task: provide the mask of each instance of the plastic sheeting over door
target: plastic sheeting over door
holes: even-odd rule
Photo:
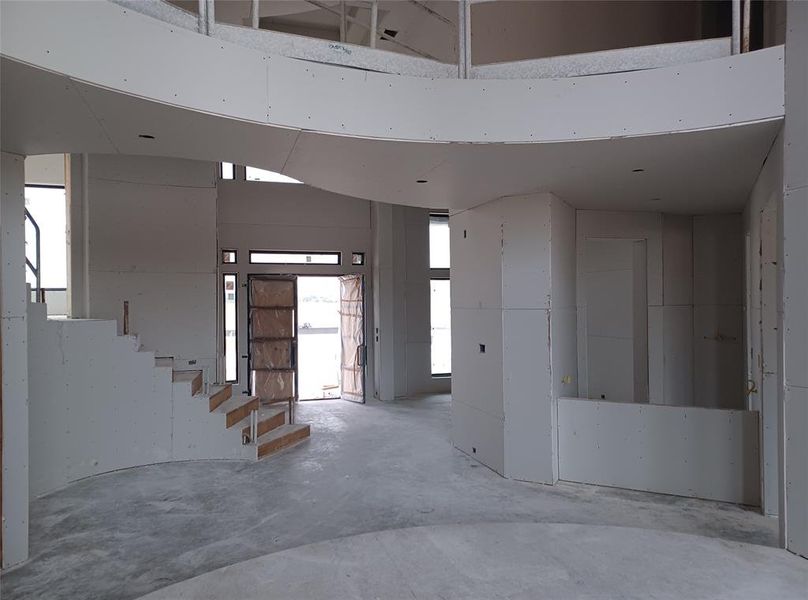
[[[340,277],[340,321],[341,343],[341,395],[342,399],[360,402],[364,402],[364,371],[365,357],[363,301],[363,275],[347,275]]]
[[[249,281],[249,330],[251,393],[260,398],[262,403],[289,402],[290,406],[296,399],[296,287],[294,278],[258,277],[251,277]]]

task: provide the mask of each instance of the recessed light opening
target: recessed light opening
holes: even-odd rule
[[[428,181],[424,179],[420,179],[416,181],[418,182],[416,183],[420,184],[424,184],[428,182]]]
[[[644,172],[644,169],[640,168],[636,168],[638,169],[633,169],[632,172],[637,173]]]
[[[155,136],[154,136],[150,134],[139,134],[138,137],[144,139],[155,139]]]

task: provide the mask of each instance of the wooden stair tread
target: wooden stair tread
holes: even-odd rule
[[[173,372],[173,382],[191,382],[198,377],[202,375],[202,370],[176,371]]]
[[[279,415],[286,415],[286,409],[279,406],[276,407],[262,406],[258,410],[258,422],[266,421],[275,418]],[[249,414],[247,417],[237,424],[245,427],[245,432],[248,432],[249,424]]]
[[[218,385],[210,386],[208,391],[209,409],[211,412],[213,411],[226,400],[232,397],[232,384],[225,384],[223,385]]]
[[[224,413],[228,413],[258,399],[256,396],[250,396],[239,394],[238,395],[232,396],[220,404],[211,412]]]
[[[178,371],[174,370],[172,374],[172,381],[175,383],[190,383],[191,391],[192,397],[202,391],[203,383],[203,372],[199,370]]]
[[[310,425],[306,424],[285,424],[270,431],[260,436],[257,441],[257,445],[258,449],[257,454],[259,459],[292,445],[309,437],[310,437]]]

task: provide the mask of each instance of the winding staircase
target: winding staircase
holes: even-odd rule
[[[224,415],[224,428],[240,430],[243,445],[251,444],[255,447],[256,459],[264,458],[310,437],[310,424],[295,424],[285,403],[263,405],[257,396],[233,395],[232,384],[219,384],[210,386],[207,393],[203,393],[203,374],[202,370],[180,371],[174,370],[173,375],[173,383],[189,383],[192,396],[202,399],[207,396],[209,412]],[[171,366],[172,358],[155,358],[156,366]]]

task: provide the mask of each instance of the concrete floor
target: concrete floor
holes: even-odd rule
[[[804,600],[808,591],[808,562],[777,549],[696,536],[624,527],[559,524],[487,523],[468,525],[444,525],[382,531],[308,545],[236,564],[160,590],[142,600],[285,599],[289,600],[338,599],[487,599],[584,598],[683,600],[730,598],[737,600],[776,598],[780,600]]]
[[[363,533],[416,526],[492,522],[542,522],[624,526],[692,534],[770,546],[777,544],[777,521],[734,505],[573,484],[546,486],[506,480],[452,448],[449,442],[449,400],[445,395],[385,404],[372,402],[364,406],[338,400],[302,403],[298,420],[312,423],[312,439],[275,457],[255,463],[230,461],[171,463],[138,468],[90,478],[34,501],[31,506],[31,561],[2,575],[3,599],[131,599],[218,568],[285,549]]]

